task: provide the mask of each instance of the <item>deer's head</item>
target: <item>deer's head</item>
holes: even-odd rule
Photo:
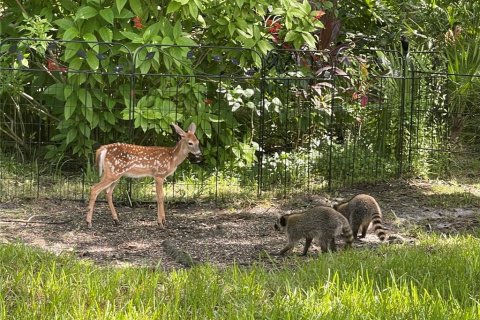
[[[191,123],[186,132],[176,124],[172,124],[175,130],[180,136],[183,141],[183,145],[185,149],[188,154],[194,156],[189,158],[191,162],[198,163],[202,161],[203,159],[199,141],[195,135],[196,127],[195,123]]]

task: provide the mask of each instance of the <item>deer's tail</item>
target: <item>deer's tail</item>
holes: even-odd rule
[[[100,176],[102,176],[103,172],[104,164],[107,151],[107,149],[103,147],[100,147],[96,152],[96,164],[98,165],[99,175]]]

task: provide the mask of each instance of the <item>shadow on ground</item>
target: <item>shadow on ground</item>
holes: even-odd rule
[[[285,244],[285,235],[277,232],[272,228],[277,215],[325,203],[325,199],[332,201],[338,201],[360,193],[368,193],[376,197],[384,213],[384,224],[389,232],[408,242],[414,240],[412,230],[420,229],[450,234],[473,231],[480,226],[479,209],[475,201],[460,208],[441,209],[429,206],[431,194],[427,183],[398,181],[393,183],[361,186],[339,192],[334,195],[296,197],[288,200],[256,205],[246,208],[218,208],[209,204],[171,204],[166,207],[167,225],[163,230],[156,225],[156,209],[154,205],[146,205],[133,208],[117,205],[121,225],[117,226],[113,224],[107,205],[103,203],[97,204],[93,218],[93,227],[88,229],[84,221],[86,210],[86,203],[40,199],[30,200],[16,200],[0,203],[0,243],[21,242],[57,253],[70,252],[82,259],[88,259],[103,265],[132,265],[155,266],[167,269],[184,267],[193,263],[209,262],[222,268],[232,264],[249,265],[267,257],[266,253],[277,253]],[[369,233],[366,238],[355,243],[355,247],[373,247],[381,244],[374,234]],[[318,248],[314,246],[312,255],[320,254]],[[298,244],[295,253],[301,252],[302,244]]]

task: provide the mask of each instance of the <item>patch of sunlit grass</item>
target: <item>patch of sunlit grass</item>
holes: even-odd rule
[[[233,266],[221,269],[208,264],[167,272],[157,268],[128,267],[122,268],[100,267],[68,255],[55,256],[21,245],[0,245],[0,319],[69,318],[96,319],[315,319],[478,319],[480,315],[479,303],[480,299],[480,244],[478,239],[469,235],[450,237],[435,235],[423,235],[415,246],[401,244],[380,246],[376,249],[359,249],[308,257],[290,256],[281,260],[274,259],[248,267]]]

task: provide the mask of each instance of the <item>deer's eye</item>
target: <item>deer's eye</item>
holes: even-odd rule
[[[189,146],[193,146],[193,142],[190,141],[188,142]]]

